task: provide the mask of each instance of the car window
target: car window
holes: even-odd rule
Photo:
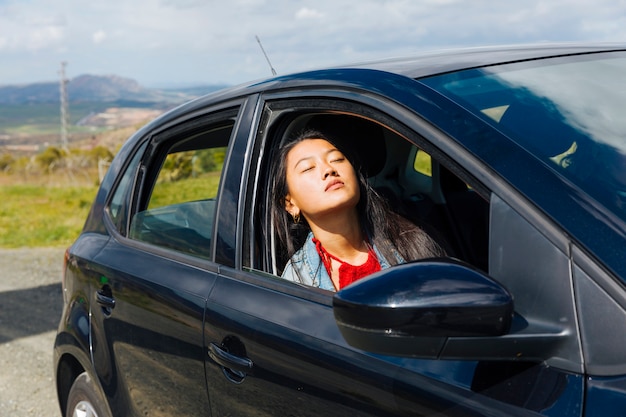
[[[132,218],[130,225],[129,238],[154,245],[205,258],[211,258],[214,222],[217,196],[228,143],[233,129],[234,120],[228,119],[217,124],[202,128],[194,127],[191,131],[175,134],[173,138],[162,140],[158,137],[155,142],[159,143],[151,154],[156,156],[152,160],[144,161],[146,183],[141,186],[145,193],[140,197],[140,209]]]
[[[623,90],[614,86],[623,85],[623,75],[626,68],[626,53],[620,52],[611,54],[592,54],[578,57],[558,58],[511,64],[441,75],[421,80],[504,132],[527,150],[600,202],[623,220],[626,219],[626,147],[624,140],[626,128],[621,112],[625,105]]]
[[[147,144],[145,142],[135,154],[118,184],[108,206],[108,213],[118,232],[124,235],[126,234],[128,219],[129,201],[139,165]]]
[[[382,195],[394,211],[408,221],[422,228],[451,255],[486,271],[488,267],[488,202],[471,187],[433,156],[431,151],[417,145],[412,139],[422,142],[414,134],[408,131],[406,136],[397,133],[397,129],[369,120],[370,127],[363,130],[369,132],[380,132],[375,136],[346,138],[349,151],[359,154],[356,158],[364,166],[369,182],[378,194]],[[268,196],[272,179],[268,173],[277,148],[290,134],[306,128],[311,121],[324,116],[317,113],[286,114],[270,128],[261,165],[260,180],[254,197],[250,197],[248,202],[256,215],[246,220],[251,223],[249,228],[256,236],[249,252],[244,258],[244,266],[267,273],[280,276],[289,258],[287,250],[277,237],[272,224],[271,214],[266,208],[272,206]],[[358,114],[350,115],[328,115],[333,119],[332,126],[342,123],[349,125],[363,119]]]

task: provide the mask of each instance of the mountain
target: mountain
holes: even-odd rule
[[[151,89],[143,87],[135,80],[114,75],[103,76],[87,75],[80,75],[68,81],[66,87],[69,102],[126,102],[149,105],[154,104],[161,104],[179,103],[209,92],[225,87],[224,85],[210,85],[191,88],[183,88],[179,90],[169,89]],[[60,86],[58,82],[45,82],[22,85],[10,85],[0,86],[0,105],[47,103],[60,103]]]

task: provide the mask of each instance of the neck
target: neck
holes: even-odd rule
[[[363,253],[367,253],[368,248],[365,242],[365,236],[359,223],[357,214],[353,213],[348,216],[334,216],[326,221],[322,222],[309,222],[313,234],[321,243],[325,250],[339,258],[347,262],[352,261]]]

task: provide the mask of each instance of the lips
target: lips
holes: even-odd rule
[[[325,191],[333,190],[339,188],[344,185],[343,181],[336,179],[331,181],[326,185]]]

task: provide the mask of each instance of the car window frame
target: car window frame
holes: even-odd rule
[[[130,222],[130,217],[129,213],[132,206],[132,197],[137,182],[139,178],[139,168],[143,157],[147,147],[148,141],[144,140],[131,152],[128,158],[129,162],[122,169],[123,173],[118,176],[118,180],[111,191],[110,196],[105,203],[105,222],[121,236],[127,236]],[[112,206],[118,195],[122,202],[119,205],[119,215],[112,212]]]
[[[156,179],[163,159],[157,164],[152,163],[156,153],[163,151],[165,145],[187,133],[205,130],[230,118],[233,125],[226,151],[225,160],[220,177],[216,200],[220,198],[222,191],[226,162],[230,157],[231,149],[235,140],[243,108],[244,101],[240,98],[208,106],[186,113],[182,113],[172,120],[158,125],[144,134],[138,142],[133,153],[135,159],[140,154],[139,163],[134,169],[135,173],[126,201],[126,219],[123,232],[117,229],[108,212],[111,196],[105,203],[107,213],[105,217],[108,228],[112,236],[127,246],[214,271],[218,271],[218,265],[215,265],[215,257],[216,245],[212,243],[211,256],[204,258],[144,242],[129,237],[130,218],[147,204],[145,185]],[[213,236],[214,240],[217,233],[217,220],[219,207],[216,211],[213,221]],[[109,196],[114,195],[120,183],[119,179]],[[133,168],[126,165],[126,170]],[[156,164],[157,169],[153,169]]]
[[[428,153],[431,158],[447,168],[456,176],[473,187],[480,196],[488,203],[490,192],[483,184],[445,154],[434,143],[430,142],[416,130],[410,128],[395,117],[394,109],[397,105],[385,106],[381,109],[361,100],[357,100],[351,91],[329,90],[321,92],[316,90],[315,95],[305,91],[296,92],[288,95],[282,92],[265,94],[261,98],[259,105],[259,122],[251,152],[254,165],[250,167],[250,175],[248,179],[245,206],[244,210],[255,214],[245,218],[245,243],[241,266],[255,276],[256,272],[265,286],[282,291],[287,290],[302,295],[301,288],[308,298],[312,297],[316,299],[321,295],[327,304],[334,293],[287,281],[284,286],[273,281],[286,281],[266,269],[258,268],[259,260],[254,261],[255,252],[267,252],[256,248],[256,239],[266,240],[263,246],[267,246],[269,224],[267,219],[259,221],[255,207],[269,207],[266,179],[268,166],[261,166],[267,158],[266,154],[271,147],[269,137],[277,127],[280,135],[284,135],[284,126],[276,126],[276,121],[286,113],[295,113],[338,112],[368,118],[388,128],[410,142],[414,146]],[[268,261],[260,261],[262,265],[268,266]]]

